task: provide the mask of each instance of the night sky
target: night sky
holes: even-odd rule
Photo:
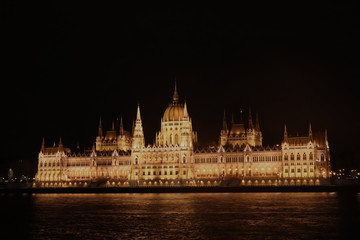
[[[241,109],[247,117],[249,105],[254,115],[258,111],[264,146],[281,143],[285,122],[290,135],[307,134],[310,121],[314,132],[328,130],[333,167],[359,166],[360,156],[358,137],[360,133],[359,90],[357,83],[359,79],[359,22],[354,4],[333,5],[327,2],[321,4],[263,5],[259,2],[253,5],[224,5],[206,3],[197,5],[168,5],[137,2],[133,5],[92,3],[34,2],[2,2],[1,14],[2,28],[2,95],[2,152],[0,158],[1,176],[13,162],[22,159],[36,162],[43,135],[48,147],[62,137],[64,145],[74,149],[77,143],[83,148],[91,147],[95,140],[100,115],[105,130],[110,128],[112,120],[122,116],[127,130],[131,130],[132,121],[135,117],[137,104],[140,104],[146,143],[152,143],[163,113],[172,99],[174,84],[176,78],[181,101],[187,100],[189,114],[193,120],[193,127],[197,132],[201,144],[217,143],[225,109],[229,121],[233,112],[235,120],[239,120]]]

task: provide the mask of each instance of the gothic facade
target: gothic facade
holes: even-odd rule
[[[103,184],[109,187],[144,186],[178,186],[234,184],[254,185],[319,184],[322,179],[328,179],[331,173],[330,164],[330,154],[326,131],[313,134],[310,124],[308,135],[300,137],[293,137],[288,135],[285,125],[283,142],[272,147],[263,147],[258,114],[253,124],[251,110],[246,126],[241,116],[240,122],[236,123],[233,118],[229,129],[225,114],[218,144],[213,146],[199,147],[197,143],[197,134],[192,127],[192,120],[189,115],[186,102],[180,104],[178,92],[175,85],[173,100],[166,109],[161,120],[161,129],[156,134],[154,144],[145,145],[144,135],[139,105],[137,109],[137,116],[131,133],[124,130],[122,118],[118,129],[112,123],[112,128],[104,134],[100,118],[98,135],[91,151],[72,152],[69,148],[65,148],[60,140],[57,147],[45,147],[44,139],[38,158],[38,168],[35,185],[44,187],[95,186]]]

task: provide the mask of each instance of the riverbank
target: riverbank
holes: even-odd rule
[[[97,188],[79,188],[75,187],[59,188],[6,188],[0,189],[0,194],[23,193],[97,193],[222,193],[245,192],[360,192],[360,185],[348,185],[346,186],[332,185],[326,186],[252,186],[224,187],[219,186],[201,187],[197,186],[191,187],[119,187]]]

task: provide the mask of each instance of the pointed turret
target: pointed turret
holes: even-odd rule
[[[112,125],[112,131],[115,131],[115,123],[113,118]]]
[[[44,136],[42,140],[41,152],[45,152],[45,143]]]
[[[140,107],[138,103],[137,112],[136,121],[141,121],[140,108]]]
[[[284,130],[284,141],[287,141],[288,136],[286,124],[285,123]]]
[[[121,115],[120,121],[120,125],[119,132],[120,136],[123,136],[124,135],[123,122],[122,116]]]
[[[175,85],[173,97],[173,103],[178,103],[179,99],[179,95],[178,94],[176,81],[175,80]]]
[[[226,119],[226,113],[224,108],[223,124],[222,129],[220,132],[220,145],[223,146],[227,144],[228,136],[229,131],[228,130]],[[232,117],[232,124],[234,124],[233,114]]]
[[[188,119],[189,118],[189,114],[188,114],[186,101],[185,100],[184,107],[184,111],[183,115],[184,119]]]
[[[226,113],[224,108],[223,124],[222,130],[225,131],[229,130],[228,129],[227,126],[226,117]]]
[[[258,113],[256,113],[256,120],[255,127],[256,131],[260,131],[260,126],[259,122]]]
[[[140,111],[140,107],[138,104],[137,111],[137,115],[135,125],[133,132],[133,136],[132,147],[134,149],[139,149],[144,146],[145,146],[144,134],[143,131],[141,118]]]
[[[101,137],[103,137],[103,132],[102,127],[101,118],[100,116],[99,123],[98,136]]]
[[[96,147],[95,143],[93,143],[92,150],[92,152],[95,152],[96,151]]]
[[[311,139],[312,141],[312,136],[313,138],[312,134],[311,121],[309,124],[309,136]]]
[[[59,144],[59,148],[62,148],[63,147],[62,140],[61,136],[60,135]]]
[[[132,122],[132,136],[134,134],[135,126],[134,119]]]
[[[328,137],[327,133],[327,129],[325,129],[325,135],[324,133],[326,147],[329,148]]]
[[[248,127],[249,129],[253,129],[254,128],[252,120],[252,116],[251,109],[249,106],[249,118]]]
[[[327,129],[325,129],[325,139],[326,143],[328,140],[327,133]]]

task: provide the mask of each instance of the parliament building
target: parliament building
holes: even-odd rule
[[[186,103],[180,103],[177,89],[175,85],[172,103],[167,107],[161,119],[161,129],[156,134],[154,144],[145,145],[144,134],[139,105],[137,109],[137,115],[131,132],[124,130],[122,118],[118,127],[113,122],[111,130],[104,132],[100,118],[97,137],[91,150],[81,152],[77,151],[73,152],[68,148],[64,147],[61,140],[57,146],[45,147],[44,138],[38,157],[38,168],[35,178],[34,186],[41,187],[88,187],[95,186],[118,187],[141,186],[181,186],[254,185],[314,185],[330,178],[331,172],[329,147],[326,130],[322,132],[313,133],[310,124],[308,134],[304,136],[289,136],[285,124],[282,142],[271,147],[264,147],[262,141],[262,134],[257,113],[254,122],[250,110],[247,121],[235,122],[232,118],[231,125],[227,123],[225,112],[217,146],[199,147],[197,135],[192,126],[192,120],[189,114]]]

